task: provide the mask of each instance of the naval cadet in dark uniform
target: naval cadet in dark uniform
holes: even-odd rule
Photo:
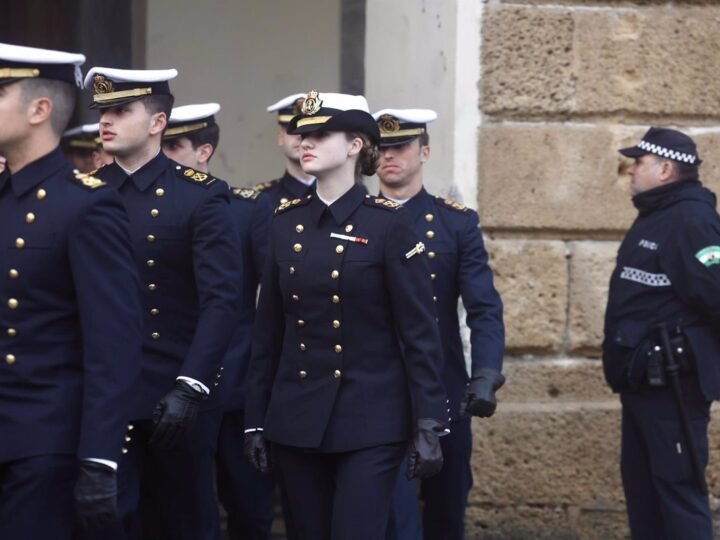
[[[314,191],[315,177],[304,172],[300,164],[299,157],[301,139],[299,135],[288,134],[287,129],[289,124],[293,117],[299,113],[306,94],[299,93],[290,95],[267,107],[267,112],[277,113],[278,132],[277,143],[285,158],[285,172],[283,176],[274,180],[257,184],[254,189],[262,192],[268,196],[274,209],[275,207],[296,198],[302,198]]]
[[[67,540],[80,537],[81,532],[73,533],[73,483],[77,515],[86,530],[100,527],[117,516],[117,470],[131,417],[127,399],[135,387],[140,366],[141,318],[139,283],[130,241],[128,216],[117,193],[100,180],[74,170],[59,150],[59,140],[74,109],[75,85],[83,82],[78,68],[84,61],[84,55],[0,44],[0,151],[7,159],[7,167],[0,175],[0,244],[4,250],[0,278],[0,359],[0,439],[0,537],[4,540],[48,539]]]
[[[401,477],[395,492],[387,539],[463,540],[464,536],[464,513],[473,479],[470,460],[472,447],[471,416],[488,417],[494,413],[496,405],[495,392],[505,381],[501,373],[504,347],[504,330],[501,299],[495,288],[476,212],[454,201],[429,194],[423,187],[423,165],[431,156],[427,124],[437,118],[436,112],[428,109],[385,109],[373,114],[380,128],[380,161],[377,174],[380,181],[381,196],[402,204],[408,211],[423,242],[431,276],[443,347],[442,363],[438,366],[449,398],[451,422],[451,433],[441,439],[445,466],[439,474],[423,481],[421,488],[423,501],[422,530],[420,530],[415,483]],[[468,374],[460,333],[457,306],[460,297],[467,312],[466,322],[470,330],[471,362]]]
[[[354,180],[358,173],[373,174],[377,166],[378,129],[362,96],[310,92],[287,131],[302,135],[301,162],[305,171],[318,177],[317,193],[289,201],[277,208],[272,224],[267,264],[263,273],[247,389],[246,410],[246,454],[259,471],[270,468],[268,441],[272,443],[274,467],[280,468],[298,538],[305,540],[382,538],[387,522],[392,492],[402,460],[410,446],[407,471],[412,478],[435,475],[443,464],[439,438],[448,425],[446,399],[437,367],[442,350],[434,310],[429,271],[406,210],[386,199],[368,196]]]
[[[100,110],[100,129],[103,146],[116,157],[114,163],[98,170],[96,175],[118,190],[128,210],[143,293],[144,332],[141,382],[133,393],[137,435],[125,462],[129,486],[126,497],[127,527],[133,536],[139,536],[135,510],[139,507],[144,537],[201,540],[219,539],[219,516],[213,488],[213,466],[223,402],[218,387],[222,377],[222,363],[239,318],[242,255],[230,212],[228,184],[210,175],[175,163],[161,152],[161,138],[174,102],[167,82],[178,73],[174,70],[127,70],[92,67],[86,78],[86,85],[94,90],[92,106]]]
[[[621,467],[632,540],[711,540],[713,530],[705,479],[708,454],[708,430],[710,403],[720,397],[720,219],[716,210],[716,196],[700,183],[698,169],[701,162],[693,139],[676,130],[651,127],[636,146],[620,150],[622,155],[635,159],[628,169],[631,179],[631,192],[638,215],[621,244],[610,283],[603,348],[603,364],[608,385],[620,395],[622,406],[622,436]]]
[[[74,167],[82,173],[88,173],[97,169],[95,156],[101,147],[99,139],[99,124],[84,124],[65,131],[61,139],[61,148],[64,154]]]
[[[232,187],[231,192],[231,211],[241,247],[241,260],[244,264],[241,283],[242,299],[240,318],[224,363],[222,391],[224,412],[217,446],[216,465],[216,480],[219,499],[227,514],[228,533],[231,540],[265,540],[269,538],[274,515],[273,502],[274,483],[271,476],[257,472],[245,459],[238,458],[238,449],[242,448],[244,435],[244,415],[245,381],[250,354],[258,285],[265,258],[272,209],[268,197],[253,188]],[[209,163],[219,143],[220,129],[215,117],[221,108],[217,102],[176,107],[172,111],[169,126],[163,136],[163,149],[166,155],[182,165],[204,173],[209,173]]]

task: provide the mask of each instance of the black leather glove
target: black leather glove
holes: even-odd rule
[[[116,472],[109,466],[91,461],[81,461],[74,491],[76,513],[81,526],[86,530],[98,529],[108,524],[118,516],[117,505],[117,487]],[[37,517],[42,520],[42,515]]]
[[[482,417],[491,417],[496,410],[497,404],[495,393],[505,382],[505,377],[495,369],[479,369],[471,379],[466,389],[465,398],[461,405],[461,416],[466,412],[473,416]]]
[[[271,462],[269,446],[262,432],[258,431],[244,434],[244,454],[255,470],[261,473],[268,473],[271,469]]]
[[[155,427],[149,443],[157,449],[169,449],[176,445],[193,427],[202,401],[206,395],[192,388],[186,381],[176,381],[175,387],[164,397],[159,401],[154,410],[152,419]]]
[[[443,456],[439,438],[439,434],[444,431],[443,425],[433,419],[425,418],[420,418],[417,422],[413,440],[411,444],[408,459],[408,464],[406,473],[408,479],[418,478],[423,479],[428,478],[438,473],[442,469],[443,463]]]

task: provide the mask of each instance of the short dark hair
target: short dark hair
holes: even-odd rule
[[[169,121],[174,102],[174,96],[170,94],[160,94],[158,95],[149,95],[142,98],[142,101],[146,109],[150,114],[154,114],[162,112],[165,113]]]
[[[75,105],[75,88],[68,82],[53,79],[36,78],[32,79],[24,79],[20,80],[22,98],[25,105],[29,104],[32,100],[44,97],[51,99],[53,105],[50,120],[51,127],[55,136],[61,136],[67,127],[73,113]]]
[[[678,180],[686,180],[699,179],[699,165],[695,164],[685,163],[661,157],[654,154],[647,154],[653,156],[657,162],[666,161],[671,164],[674,174]]]
[[[698,179],[699,175],[699,166],[696,164],[683,163],[675,161],[671,161],[675,172],[679,180],[683,180]]]
[[[423,131],[418,137],[420,145],[423,146],[428,146],[430,141],[429,134],[427,131]]]
[[[182,135],[188,138],[194,150],[201,145],[207,144],[211,145],[213,149],[211,156],[213,155],[218,146],[219,142],[220,130],[218,124],[214,124],[197,131]]]

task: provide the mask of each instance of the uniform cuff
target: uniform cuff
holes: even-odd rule
[[[209,395],[210,391],[208,387],[199,381],[190,377],[184,376],[178,376],[175,380],[187,382],[193,389],[202,393],[205,395]],[[198,387],[202,390],[198,390],[197,386]]]
[[[89,461],[99,463],[107,466],[111,468],[115,471],[117,471],[118,465],[116,462],[109,460],[102,459],[96,458],[86,458],[82,460],[85,461]]]

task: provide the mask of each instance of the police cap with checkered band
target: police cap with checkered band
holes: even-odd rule
[[[634,158],[649,154],[657,155],[662,158],[692,165],[699,165],[702,161],[698,155],[695,142],[688,136],[681,132],[676,130],[665,128],[651,127],[644,135],[640,141],[634,146],[620,149],[619,152],[626,157]]]

